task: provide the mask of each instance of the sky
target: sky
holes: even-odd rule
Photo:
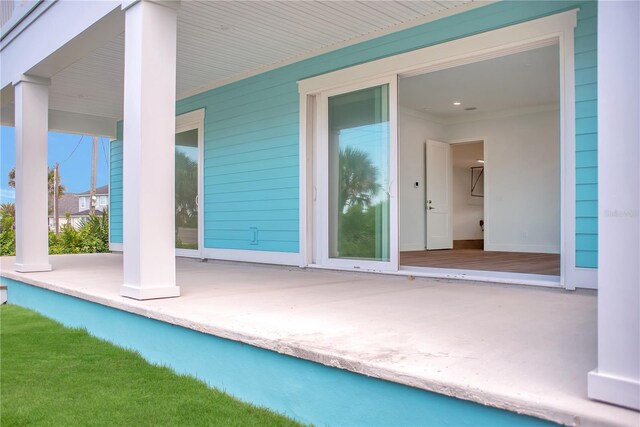
[[[51,168],[56,162],[60,163],[59,169],[62,184],[66,186],[68,193],[78,193],[90,190],[92,149],[92,137],[54,132],[49,132],[48,141],[48,163]],[[8,187],[8,173],[15,165],[15,132],[14,127],[0,126],[0,203],[15,202],[15,189]],[[108,164],[109,142],[107,138],[100,138],[98,144],[97,187],[108,184]]]

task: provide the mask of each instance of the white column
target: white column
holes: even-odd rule
[[[176,284],[175,261],[175,221],[174,178],[176,75],[176,50],[177,2],[155,2],[144,0],[122,4],[126,11],[123,140],[123,239],[124,281],[120,295],[137,299],[165,298],[179,296],[180,290]]]
[[[599,147],[598,162],[599,201],[598,316],[598,367],[588,375],[588,394],[590,398],[640,410],[640,160],[640,2],[598,2],[598,113]]]
[[[15,180],[16,188],[16,257],[15,270],[19,272],[51,271],[48,252],[48,169],[47,156],[48,134],[48,90],[49,80],[24,75],[20,80],[14,83],[15,93],[15,122],[16,172]]]

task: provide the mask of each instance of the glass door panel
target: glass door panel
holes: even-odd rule
[[[397,200],[394,196],[397,152],[396,123],[396,84],[390,78],[388,83],[346,92],[327,92],[323,100],[326,110],[326,150],[323,156],[327,187],[321,209],[325,211],[324,264],[335,266],[373,270],[397,270]]]
[[[198,142],[198,129],[194,129],[176,134],[175,151],[175,205],[176,249],[199,250],[198,239],[199,232],[198,225],[198,161],[199,157]]]

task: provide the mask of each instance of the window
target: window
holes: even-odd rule
[[[87,197],[81,197],[79,198],[80,204],[80,209],[86,209],[87,207]]]
[[[107,204],[107,196],[99,196],[99,205],[102,206],[106,206]]]

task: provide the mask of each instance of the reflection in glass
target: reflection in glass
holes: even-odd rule
[[[329,258],[345,258],[389,261],[389,156],[390,152],[389,123],[389,107],[388,84],[345,94],[329,97],[329,142]]]
[[[198,130],[194,129],[176,134],[175,169],[175,216],[176,238],[176,248],[183,249],[198,249],[198,208],[197,204],[198,186]]]

